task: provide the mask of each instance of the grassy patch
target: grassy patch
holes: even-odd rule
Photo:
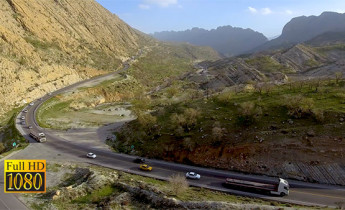
[[[41,127],[50,128],[53,126],[49,123],[49,119],[55,118],[59,117],[62,112],[65,112],[69,110],[69,105],[71,104],[72,100],[67,101],[63,101],[59,98],[56,96],[51,98],[42,104],[42,106],[38,110],[36,114],[36,118],[38,123]]]
[[[57,42],[45,42],[32,37],[28,37],[30,36],[24,38],[24,39],[33,46],[38,49],[46,50],[50,48],[54,48],[60,50],[61,50],[61,49]]]
[[[93,191],[92,193],[85,196],[79,198],[73,201],[72,203],[98,203],[104,199],[105,198],[115,193],[119,193],[120,191],[112,186],[105,186],[100,189]]]
[[[47,166],[47,171],[56,172],[58,172],[61,166],[61,165],[56,163],[52,164],[48,163]]]

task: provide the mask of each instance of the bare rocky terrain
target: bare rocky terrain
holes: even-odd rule
[[[39,98],[47,93],[84,79],[118,69],[123,61],[136,54],[143,45],[146,36],[140,32],[133,29],[113,14],[93,0],[79,0],[75,1],[63,0],[40,0],[36,1],[14,0],[0,0],[0,15],[0,73],[1,77],[0,90],[0,116],[18,104]]]
[[[295,80],[309,80],[315,78],[334,78],[337,72],[342,72],[345,76],[345,55],[341,46],[333,45],[312,46],[312,45],[299,44],[290,48],[276,51],[258,53],[241,57],[229,58],[213,61],[203,61],[196,66],[201,70],[186,76],[187,79],[197,83],[204,89],[208,88],[217,91],[222,90],[227,87],[244,84],[268,82],[278,84]]]

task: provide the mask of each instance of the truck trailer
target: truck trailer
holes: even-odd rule
[[[276,182],[264,181],[253,181],[244,179],[236,178],[227,178],[224,184],[227,187],[234,187],[244,189],[254,190],[258,191],[267,192],[273,195],[277,195],[282,196],[289,195],[289,185],[287,181],[281,178],[279,178]]]
[[[45,136],[43,137],[39,135],[35,135],[34,133],[31,133],[28,135],[38,142],[43,143],[41,142],[46,142],[46,137]]]

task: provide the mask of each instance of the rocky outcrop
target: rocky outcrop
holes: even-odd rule
[[[105,9],[94,0],[39,0],[35,1],[17,0],[0,0],[1,7],[0,34],[0,115],[17,105],[33,100],[49,92],[87,78],[118,69],[123,61],[136,54],[138,50],[142,47],[144,42],[149,43],[151,39],[126,24],[115,15]]]
[[[115,183],[116,182],[118,178],[118,174],[115,172],[111,173],[106,176],[96,171],[91,171],[87,169],[79,169],[79,173],[78,174],[78,169],[74,177],[74,182],[72,185],[68,186],[56,191],[52,198],[54,200],[70,201],[75,199],[86,195],[107,185],[111,185]]]
[[[324,56],[318,53],[313,48],[303,45],[299,44],[285,51],[280,52],[276,54],[272,57],[280,63],[284,65],[289,66],[295,72],[302,72],[311,68],[320,66],[326,64],[329,60]]]
[[[276,83],[286,82],[291,76],[300,80],[318,77],[334,77],[337,72],[342,72],[345,76],[345,53],[342,45],[334,45],[322,47],[315,47],[299,44],[284,50],[253,54],[249,56],[221,59],[213,62],[207,61],[202,62],[195,66],[200,69],[194,73],[187,75],[188,79],[196,83],[200,84],[202,88],[219,90],[236,85],[251,83],[271,82]]]

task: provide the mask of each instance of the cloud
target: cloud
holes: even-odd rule
[[[248,7],[248,10],[252,13],[254,14],[257,13],[257,9],[256,9],[252,7]]]
[[[146,10],[150,9],[150,6],[146,4],[140,4],[137,6],[141,9]]]
[[[157,5],[161,7],[169,7],[169,6],[178,4],[178,0],[144,0],[145,4],[148,5]]]
[[[269,8],[262,8],[261,10],[261,14],[266,15],[268,15],[272,13],[272,10]]]
[[[292,15],[294,13],[290,10],[285,10],[285,14],[290,15]]]
[[[257,14],[268,15],[273,13],[271,9],[269,8],[263,8],[259,10],[253,7],[248,7],[249,12],[253,14]]]

